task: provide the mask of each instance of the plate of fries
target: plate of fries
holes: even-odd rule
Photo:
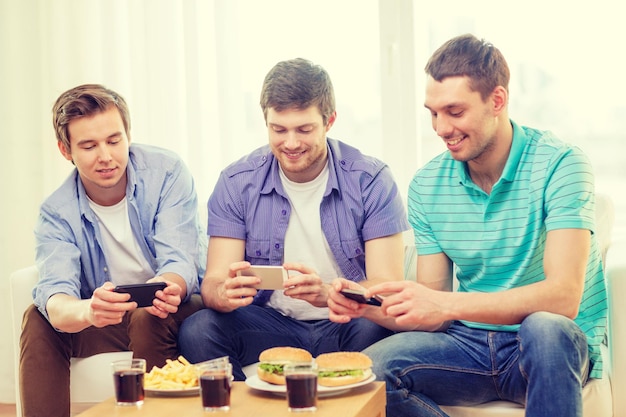
[[[155,366],[144,376],[144,388],[146,395],[155,396],[193,396],[199,394],[198,378],[197,374],[196,367],[181,355],[176,360],[168,359],[165,365],[160,368]]]

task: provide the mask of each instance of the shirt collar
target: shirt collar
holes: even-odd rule
[[[96,221],[92,215],[92,211],[89,205],[89,199],[79,174],[75,168],[75,172],[77,187],[77,192],[79,203],[80,214],[91,222]],[[137,179],[135,167],[133,163],[133,159],[132,146],[130,152],[126,169],[127,180],[126,191],[126,196],[134,196],[135,191],[137,184]]]
[[[261,194],[268,194],[275,190],[280,195],[286,197],[286,194],[283,188],[279,172],[280,169],[278,161],[270,151],[268,157],[264,159],[264,163],[271,163],[270,172],[260,191]],[[332,147],[330,142],[327,140],[328,162],[329,176],[324,196],[328,196],[333,190],[339,190],[337,175],[337,168],[334,164],[338,163],[336,158],[334,156],[337,150]]]
[[[511,182],[514,180],[517,169],[528,140],[522,128],[513,121],[510,120],[513,130],[513,135],[511,147],[508,158],[502,173],[501,179]],[[466,185],[473,182],[471,180],[467,168],[467,163],[460,161],[454,161],[457,168],[457,173],[462,184]]]

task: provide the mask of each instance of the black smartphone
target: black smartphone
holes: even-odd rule
[[[377,306],[381,306],[383,297],[377,295],[371,298],[365,298],[363,291],[350,289],[342,289],[341,292],[344,296],[353,300],[361,304],[367,304]]]
[[[131,294],[131,298],[127,301],[135,301],[138,305],[138,307],[144,307],[151,306],[155,295],[156,291],[165,289],[168,285],[164,282],[156,282],[152,283],[133,284],[121,285],[115,287],[114,292],[127,293]]]

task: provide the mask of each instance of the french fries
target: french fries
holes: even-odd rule
[[[161,368],[154,366],[144,377],[144,388],[156,390],[177,390],[193,388],[198,386],[197,368],[181,355],[175,360],[167,359],[165,365]]]

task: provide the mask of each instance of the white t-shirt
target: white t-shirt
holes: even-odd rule
[[[142,283],[155,276],[155,272],[143,255],[131,228],[128,212],[126,197],[118,203],[112,206],[101,206],[89,199],[89,204],[96,216],[101,233],[103,250],[109,269],[111,280],[115,285]]]
[[[327,183],[329,174],[328,164],[317,177],[308,183],[296,183],[289,180],[281,169],[280,178],[291,205],[291,213],[285,237],[285,250],[284,261],[300,263],[313,268],[325,283],[329,283],[341,274],[340,269],[322,231],[320,215],[320,206]],[[274,291],[269,301],[269,305],[283,314],[299,320],[311,320],[328,319],[328,308],[316,307],[305,301],[292,298],[284,295],[283,291]]]

